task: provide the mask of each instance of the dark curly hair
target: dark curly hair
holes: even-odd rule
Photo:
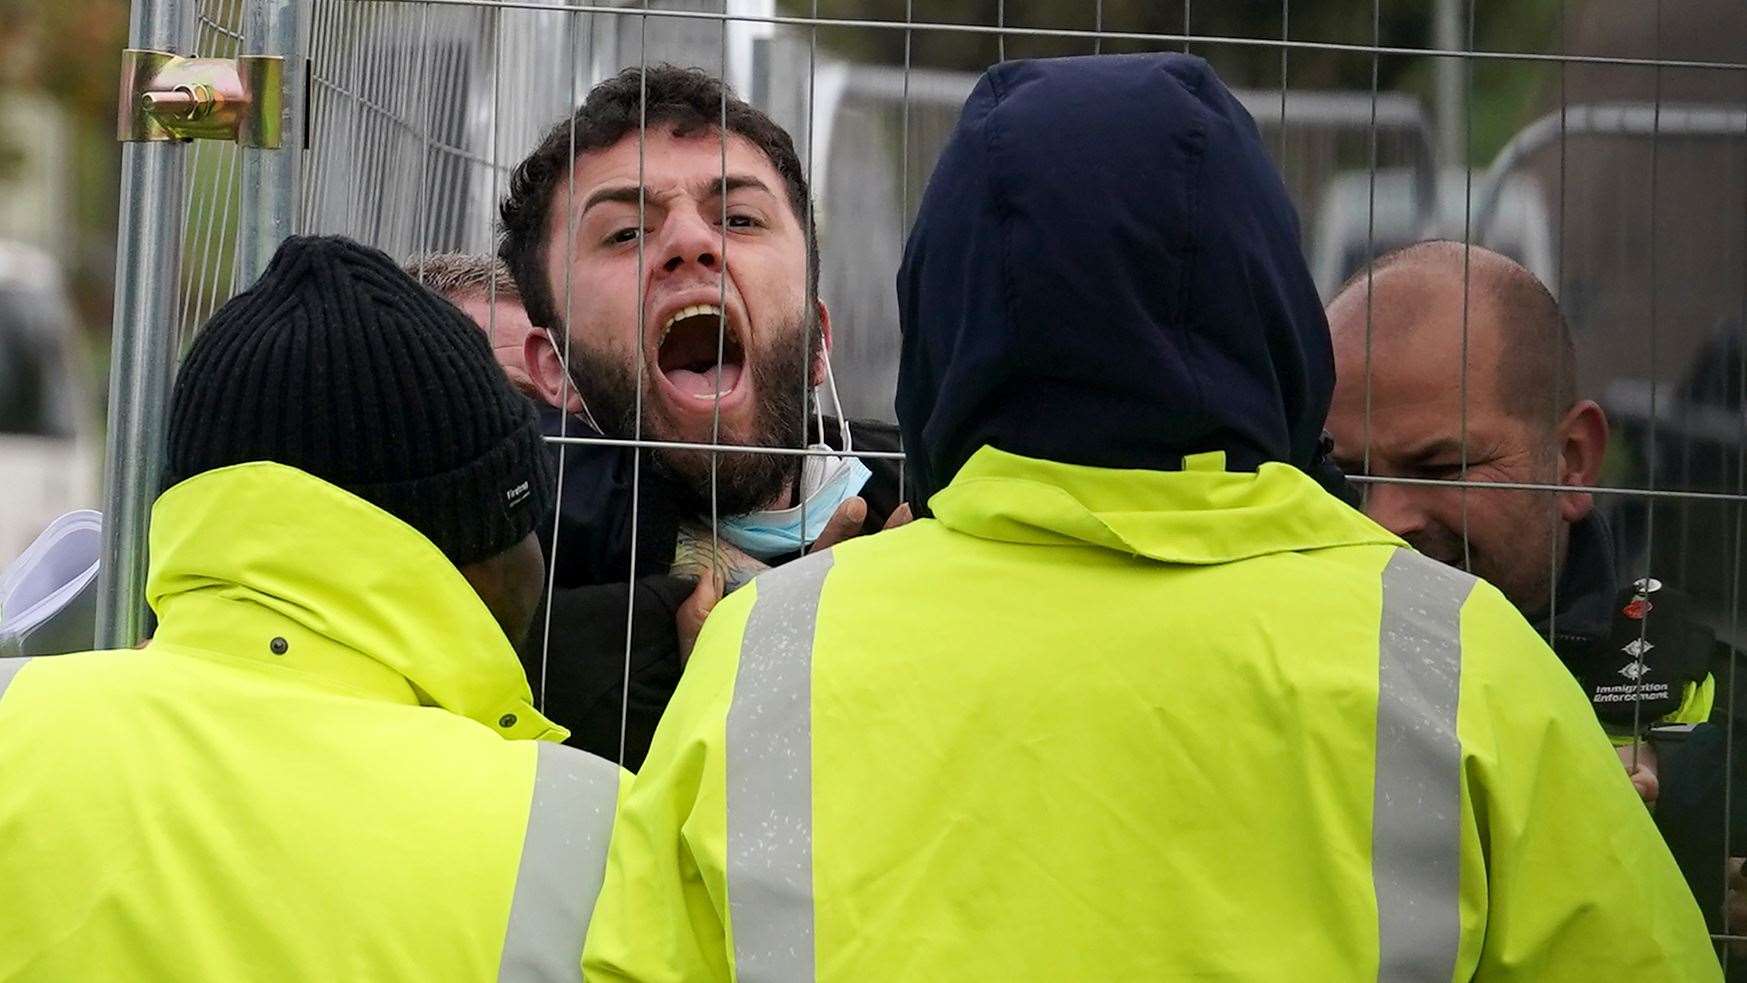
[[[665,64],[641,69],[633,66],[595,86],[575,114],[552,128],[537,147],[512,173],[508,193],[500,207],[501,229],[498,253],[519,287],[526,312],[534,326],[555,327],[558,323],[556,301],[545,274],[547,228],[557,189],[562,186],[574,156],[609,147],[639,128],[640,116],[652,127],[665,124],[676,138],[720,127],[725,112],[727,131],[747,139],[767,157],[786,184],[790,207],[807,235],[809,295],[817,296],[819,269],[816,228],[811,220],[807,179],[789,134],[767,115],[738,98],[726,84],[703,71]]]

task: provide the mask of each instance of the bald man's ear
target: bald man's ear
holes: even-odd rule
[[[1609,427],[1604,411],[1592,400],[1581,400],[1568,411],[1556,430],[1559,458],[1558,482],[1564,486],[1591,487],[1597,483],[1604,465],[1609,433]],[[1593,496],[1588,493],[1560,493],[1559,509],[1563,522],[1574,523],[1587,517],[1593,509]]]
[[[542,401],[568,413],[579,413],[583,407],[581,396],[569,382],[563,359],[551,331],[546,329],[534,329],[525,338],[523,344],[523,360],[532,383]]]

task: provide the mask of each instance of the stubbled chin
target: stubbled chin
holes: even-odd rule
[[[670,395],[663,396],[665,422],[672,432],[666,437],[692,443],[709,443],[717,432],[711,403],[707,400],[689,400],[683,409],[674,405],[678,401]],[[750,442],[747,436],[750,425],[748,420],[749,406],[737,402],[733,408],[723,406],[719,421],[720,442],[730,444],[744,444]]]

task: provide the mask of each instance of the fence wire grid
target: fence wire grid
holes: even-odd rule
[[[307,20],[310,91],[298,232],[347,234],[404,259],[435,253],[491,254],[510,169],[599,82],[628,67],[669,62],[715,73],[791,133],[812,188],[821,255],[818,295],[831,307],[830,387],[798,378],[805,438],[798,446],[762,447],[722,441],[718,425],[707,442],[648,437],[640,384],[632,433],[548,438],[559,447],[617,445],[635,453],[640,484],[649,451],[709,453],[712,507],[706,535],[717,542],[716,474],[722,458],[765,453],[805,460],[839,454],[812,446],[819,413],[890,422],[899,344],[893,280],[919,195],[982,65],[1013,56],[1186,49],[1211,61],[1256,120],[1301,214],[1305,253],[1325,302],[1387,250],[1437,236],[1496,249],[1527,267],[1556,295],[1576,342],[1577,396],[1597,400],[1613,425],[1595,505],[1612,527],[1617,568],[1664,579],[1691,593],[1701,618],[1734,648],[1747,643],[1741,612],[1743,504],[1747,504],[1747,66],[1747,17],[1573,0],[1550,3],[1542,35],[1482,48],[1486,19],[1472,0],[1437,3],[1429,36],[1417,45],[1384,34],[1397,5],[1374,0],[1364,18],[1319,18],[1317,5],[1283,0],[1269,23],[1190,3],[749,0],[566,3],[554,0],[311,0]],[[234,262],[237,150],[202,141],[189,154],[181,313],[183,341],[239,286]],[[1365,488],[1434,486],[1457,489],[1466,515],[1499,491],[1534,493],[1554,525],[1556,482],[1501,482],[1467,475],[1468,309],[1464,301],[1463,357],[1449,370],[1463,394],[1463,458],[1452,476],[1354,475]],[[201,0],[196,54],[234,57],[242,45],[242,0]],[[543,701],[551,638],[537,626],[543,642],[537,686]],[[627,588],[625,688],[635,627]],[[1558,583],[1558,547],[1548,556],[1548,584]],[[1734,707],[1734,660],[1721,688]],[[902,455],[863,449],[848,452],[871,460]],[[499,335],[495,296],[487,329]]]

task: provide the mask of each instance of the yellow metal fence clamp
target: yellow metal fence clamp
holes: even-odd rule
[[[279,56],[252,55],[235,58],[189,58],[157,50],[127,49],[123,51],[116,138],[123,142],[186,141],[197,139],[233,140],[241,146],[274,149],[281,147],[284,60]]]

